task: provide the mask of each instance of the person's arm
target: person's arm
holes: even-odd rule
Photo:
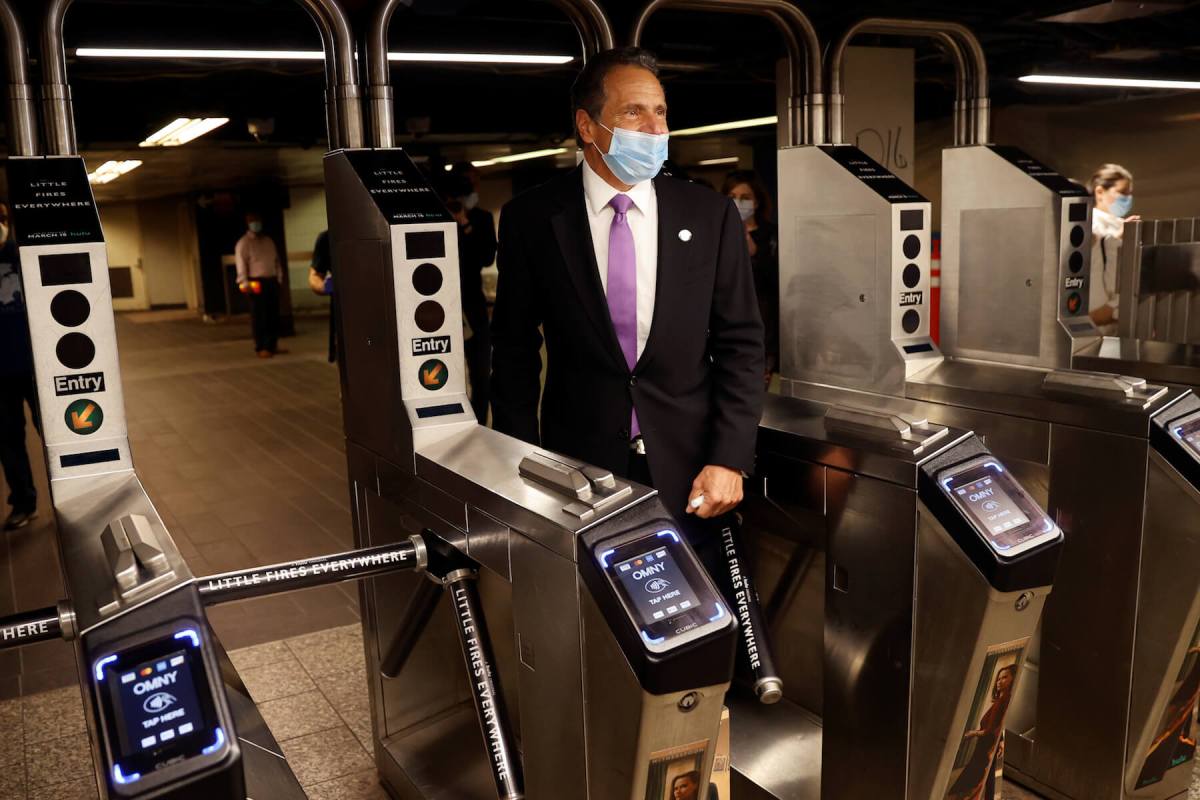
[[[235,246],[236,281],[240,288],[247,280],[248,272],[248,265],[245,252],[245,238],[239,239]]]
[[[492,358],[491,401],[494,429],[534,444],[539,444],[538,409],[540,395],[542,311],[529,258],[520,239],[520,231],[509,215],[502,213],[500,223],[497,297],[491,326],[493,354]]]
[[[694,481],[687,511],[701,517],[717,516],[733,509],[742,499],[742,474],[753,471],[758,424],[762,413],[765,389],[763,378],[765,369],[764,331],[758,307],[743,225],[733,204],[728,202],[723,216],[709,329],[709,351],[711,358],[712,409],[707,464]],[[702,495],[704,501],[694,509],[691,503]]]
[[[322,232],[318,236],[314,246],[313,254],[308,277],[308,283],[311,290],[316,294],[324,296],[332,293],[327,288],[327,278],[330,272],[331,256],[327,232]]]

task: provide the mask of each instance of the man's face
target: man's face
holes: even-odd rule
[[[608,151],[612,136],[605,128],[614,129],[619,127],[648,133],[659,134],[668,132],[666,117],[667,109],[664,91],[660,82],[650,71],[637,66],[623,65],[611,70],[605,78],[605,102],[598,120],[593,120],[582,108],[577,113],[577,122],[581,138],[587,144],[595,143],[603,153]]]
[[[698,800],[698,786],[691,777],[677,779],[673,787],[672,794],[672,800]]]

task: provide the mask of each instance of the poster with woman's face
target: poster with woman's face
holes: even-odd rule
[[[1200,700],[1200,626],[1193,637],[1174,685],[1166,708],[1163,713],[1139,775],[1137,787],[1142,788],[1162,781],[1168,771],[1190,764],[1195,758],[1197,746],[1197,705]]]
[[[1017,677],[1029,639],[1025,638],[988,648],[953,767],[945,800],[991,800],[998,798],[999,772],[1002,764],[1004,723],[1013,694]]]
[[[708,749],[709,739],[682,746],[652,753],[648,774],[645,800],[705,800],[707,792],[702,791],[702,781],[704,758]]]

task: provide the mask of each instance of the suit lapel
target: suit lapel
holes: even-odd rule
[[[680,231],[689,228],[684,204],[675,201],[672,181],[654,179],[658,216],[657,237],[658,243],[655,305],[651,327],[646,344],[635,368],[640,368],[654,358],[663,327],[662,321],[672,306],[681,296],[680,287],[686,275],[687,263],[686,243],[679,239]]]
[[[610,353],[624,367],[625,361],[611,319],[598,270],[583,190],[582,171],[580,166],[567,183],[561,206],[551,217],[552,226],[570,278],[579,296],[581,305]]]

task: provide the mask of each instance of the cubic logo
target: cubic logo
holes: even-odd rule
[[[451,347],[451,336],[437,336],[412,339],[412,355],[442,354],[446,354],[450,353]]]
[[[1079,289],[1083,287],[1084,281],[1082,277],[1071,276],[1073,277],[1067,277],[1064,282],[1064,289]]]
[[[56,396],[71,395],[105,391],[105,381],[103,372],[96,372],[71,375],[54,376],[54,387]]]
[[[910,292],[902,292],[900,295],[900,304],[899,302],[900,307],[919,305],[923,304],[923,291],[912,291]]]
[[[169,693],[165,692],[156,692],[147,698],[143,703],[143,710],[149,714],[156,714],[166,710],[177,702],[177,698]]]
[[[135,695],[142,695],[152,691],[156,691],[175,683],[177,678],[177,671],[173,670],[153,678],[137,682],[132,689]]]

